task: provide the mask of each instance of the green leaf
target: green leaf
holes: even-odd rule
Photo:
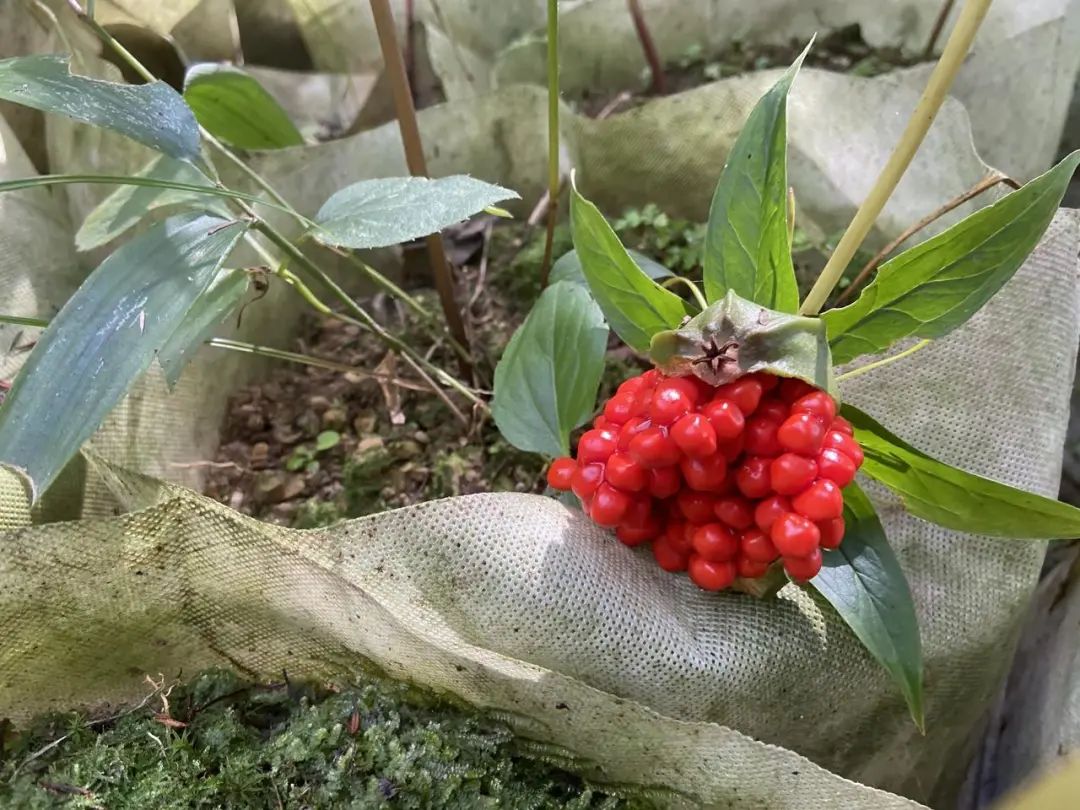
[[[115,190],[89,213],[75,237],[77,248],[81,251],[88,251],[112,241],[142,220],[149,211],[171,206],[187,205],[206,211],[228,216],[228,208],[220,198],[189,190],[154,186],[125,185]],[[212,181],[191,165],[162,155],[146,166],[137,176],[163,181],[213,188]]]
[[[199,123],[212,134],[229,144],[242,149],[257,150],[277,149],[304,144],[303,138],[294,123],[272,95],[255,79],[244,71],[230,65],[204,63],[193,66],[185,76],[183,97],[193,111]]]
[[[967,321],[1012,277],[1041,239],[1051,221],[1080,159],[1080,151],[1072,153],[1048,172],[927,241],[908,250],[882,265],[873,281],[852,305],[824,312],[835,362],[845,363],[862,355],[881,352],[897,341],[912,337],[932,339],[944,336]]]
[[[39,497],[168,340],[199,295],[211,284],[220,266],[245,231],[247,224],[199,214],[188,214],[167,219],[117,250],[90,274],[41,335],[0,409],[0,461],[21,469],[32,480],[35,498]]]
[[[581,261],[576,250],[570,250],[555,261],[551,268],[549,282],[565,280],[580,284],[587,287],[588,283],[583,272]],[[634,250],[628,250],[627,253],[637,266],[650,278],[655,280],[672,277],[673,273],[661,264],[646,255]]]
[[[722,385],[748,373],[765,372],[781,376],[800,378],[836,396],[832,364],[824,325],[821,320],[769,310],[730,291],[721,299],[678,328],[659,332],[652,337],[649,358],[665,373],[678,376],[694,375],[712,385]]]
[[[571,282],[563,281],[547,286],[524,323],[513,335],[495,371],[492,411],[497,426],[507,440],[519,449],[554,456],[569,454],[569,433],[588,420],[594,408],[604,361],[608,332],[601,310],[585,288]]]
[[[571,188],[571,221],[574,246],[590,290],[611,327],[626,344],[636,351],[647,352],[652,336],[658,332],[675,327],[689,314],[686,304],[680,297],[658,285],[634,262],[607,221],[595,206]]]
[[[179,379],[181,372],[201,345],[209,338],[224,319],[240,305],[248,288],[248,275],[241,270],[225,269],[219,271],[211,286],[199,295],[159,353],[158,360],[165,374],[167,384],[171,389]]]
[[[839,549],[823,553],[823,568],[809,583],[830,603],[867,649],[893,677],[904,696],[913,719],[921,731],[924,727],[922,683],[923,667],[919,627],[911,592],[904,574],[886,538],[884,530],[868,497],[853,483],[844,489],[845,536]]]
[[[339,444],[341,440],[341,435],[337,431],[327,430],[319,433],[316,438],[316,452],[322,452],[331,449]]]
[[[782,77],[757,103],[731,149],[713,198],[705,237],[703,263],[706,299],[711,302],[720,298],[729,290],[770,309],[793,313],[798,310],[799,298],[788,235],[788,193],[786,159],[786,112],[789,89],[809,48],[809,44]]]
[[[324,203],[315,219],[317,226],[314,236],[324,243],[351,248],[373,248],[390,246],[435,233],[469,217],[500,201],[519,198],[516,192],[466,176],[458,175],[435,179],[418,177],[386,178],[361,181],[339,190]]]
[[[196,119],[180,95],[168,85],[161,81],[135,86],[109,82],[73,75],[69,71],[69,57],[60,55],[30,55],[0,61],[0,98],[49,113],[64,115],[73,119],[115,131],[179,160],[193,160],[199,155],[200,137]]]
[[[1080,536],[1080,509],[964,471],[938,461],[909,445],[864,413],[849,405],[844,405],[840,411],[855,427],[855,437],[866,455],[861,471],[898,494],[911,514],[950,529],[987,536],[1021,539],[1070,539]]]

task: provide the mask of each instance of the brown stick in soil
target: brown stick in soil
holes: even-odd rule
[[[649,66],[652,80],[650,92],[655,95],[664,95],[666,91],[666,77],[664,69],[640,4],[640,0],[627,0],[630,13],[647,62]]]
[[[948,201],[940,207],[905,230],[876,253],[863,267],[849,286],[837,298],[835,306],[840,306],[852,296],[857,288],[870,276],[887,256],[906,240],[941,217],[968,201],[1002,182],[1015,189],[1020,185],[1005,175],[995,171],[988,175],[966,191]]]
[[[403,56],[397,41],[392,11],[388,0],[369,0],[373,15],[387,74],[391,87],[408,170],[412,176],[428,177],[428,173],[414,105]],[[468,348],[469,343],[462,317],[455,298],[452,277],[441,235],[435,233],[425,239],[433,278],[451,335],[461,345]],[[471,362],[461,359],[462,371],[467,378],[472,378]]]
[[[924,52],[924,57],[929,58],[933,56],[938,40],[950,13],[955,3],[955,0],[944,0],[943,4],[929,36]]]

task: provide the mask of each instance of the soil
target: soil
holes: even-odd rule
[[[343,684],[295,683],[254,684],[225,671],[210,671],[184,684],[153,683],[143,704],[107,718],[72,712],[40,718],[22,734],[13,734],[0,723],[0,806],[33,810],[40,808],[108,808],[112,810],[212,807],[328,810],[343,807],[456,808],[646,808],[661,806],[638,790],[598,788],[574,773],[565,756],[535,743],[518,740],[505,725],[410,686],[371,676]]]

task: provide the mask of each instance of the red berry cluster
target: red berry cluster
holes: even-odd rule
[[[624,382],[577,444],[577,458],[558,458],[550,467],[546,478],[553,489],[573,491],[594,523],[615,530],[617,538],[630,547],[650,542],[657,563],[668,572],[688,571],[691,580],[705,590],[724,590],[738,578],[761,578],[778,558],[792,579],[804,581],[816,576],[822,565],[821,549],[837,549],[844,535],[842,488],[852,481],[864,457],[848,422],[836,414],[836,402],[826,393],[802,381],[758,373],[715,388],[694,377],[670,377],[653,369]]]

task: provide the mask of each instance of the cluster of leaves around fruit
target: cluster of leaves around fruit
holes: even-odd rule
[[[553,457],[569,455],[571,432],[592,418],[610,330],[667,374],[696,374],[714,386],[747,373],[762,371],[803,380],[836,396],[833,367],[867,355],[886,354],[919,339],[927,341],[943,337],[964,324],[1011,278],[1042,237],[1080,160],[1080,152],[1072,154],[1048,172],[927,241],[890,259],[853,303],[815,317],[816,311],[800,315],[800,296],[793,267],[786,164],[786,111],[788,91],[801,63],[801,56],[756,106],[732,148],[714,194],[703,245],[703,292],[686,279],[696,295],[684,298],[656,280],[672,275],[669,269],[626,250],[598,209],[572,189],[571,222],[574,250],[559,260],[564,271],[547,287],[508,346],[496,370],[493,412],[501,432],[517,447]],[[866,456],[860,473],[893,491],[911,514],[959,532],[1013,539],[1061,539],[1080,535],[1080,510],[949,466],[910,445],[849,403],[841,408]],[[805,586],[830,604],[897,682],[916,724],[923,726],[923,666],[919,631],[911,591],[870,499],[855,481],[844,490],[846,533],[838,551],[826,553],[824,569]],[[715,374],[702,362],[703,346],[736,346],[737,361]],[[721,593],[715,598],[748,598]]]
[[[105,720],[71,712],[41,717],[0,748],[0,805],[31,810],[56,806],[137,810],[156,807],[323,808],[391,806],[405,808],[473,808],[482,806],[586,809],[651,808],[664,803],[640,789],[599,788],[575,773],[572,764],[557,752],[516,737],[505,725],[413,687],[375,677],[333,687],[309,683],[252,684],[227,671],[208,671],[183,684],[154,693],[144,707]]]
[[[254,80],[234,68],[192,70],[184,97],[159,80],[134,87],[70,74],[67,57],[33,55],[0,60],[0,99],[115,131],[161,153],[136,176],[80,175],[43,176],[0,182],[0,192],[65,183],[109,184],[120,187],[87,217],[75,239],[80,250],[89,251],[118,239],[156,209],[178,210],[122,244],[93,271],[49,322],[39,313],[0,313],[0,322],[46,327],[0,407],[0,461],[24,474],[34,499],[39,498],[132,384],[156,360],[172,386],[194,352],[222,321],[242,307],[253,275],[244,267],[229,266],[230,258],[242,243],[278,250],[292,265],[279,264],[269,269],[316,309],[327,306],[314,298],[313,288],[341,298],[344,293],[259,211],[271,207],[288,216],[303,238],[339,251],[383,247],[429,235],[516,196],[512,191],[465,176],[384,178],[358,182],[334,192],[311,220],[285,204],[225,188],[204,148],[225,141],[242,149],[293,146],[300,138],[286,115]],[[320,449],[316,446],[298,465],[311,463]]]

